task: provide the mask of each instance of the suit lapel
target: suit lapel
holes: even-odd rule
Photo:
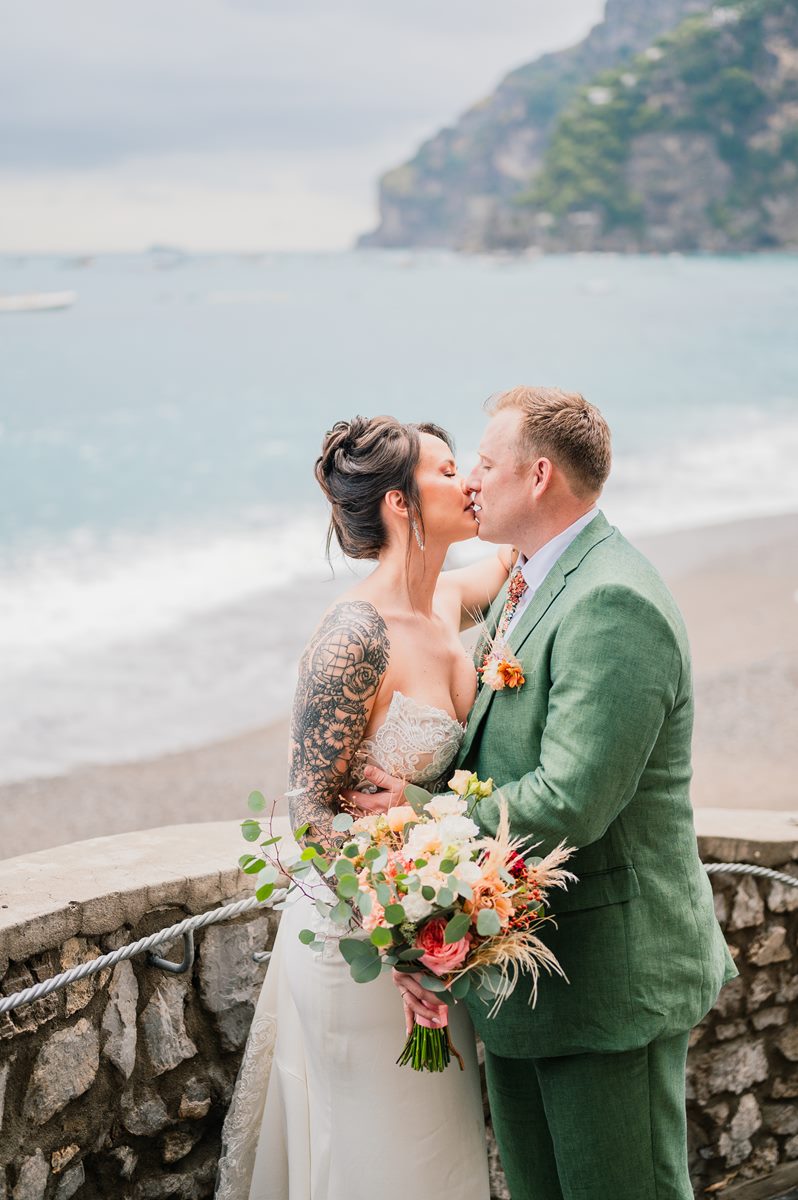
[[[579,534],[554,565],[536,592],[510,633],[507,643],[513,654],[518,654],[522,646],[553,603],[566,586],[568,575],[576,570],[590,550],[613,533],[613,527],[609,525],[603,513],[599,513]],[[485,718],[496,692],[482,684],[469,717],[458,761],[463,762],[471,747],[477,730]],[[490,628],[495,631],[498,620],[498,615]]]

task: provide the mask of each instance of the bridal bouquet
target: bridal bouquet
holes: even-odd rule
[[[391,968],[417,974],[421,983],[449,1004],[473,992],[495,1012],[514,989],[523,971],[531,977],[530,1003],[535,1001],[540,969],[565,976],[554,954],[536,935],[546,918],[545,899],[549,888],[564,888],[576,877],[562,868],[572,852],[563,843],[544,859],[530,855],[529,839],[510,837],[506,804],[501,803],[499,828],[495,837],[483,837],[471,816],[476,805],[493,791],[492,780],[484,783],[468,772],[457,771],[449,784],[453,792],[434,795],[412,784],[404,790],[407,803],[382,814],[354,818],[347,812],[336,815],[333,824],[344,840],[335,853],[311,843],[303,852],[303,859],[317,862],[335,895],[335,903],[315,902],[322,915],[342,924],[353,923],[359,935],[341,937],[340,948],[355,981],[365,984]],[[443,1071],[455,1053],[447,1027],[432,1029],[415,1024],[397,1062],[417,1070]],[[322,945],[314,931],[302,930],[299,938],[311,947]]]

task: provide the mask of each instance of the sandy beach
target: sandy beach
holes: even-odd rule
[[[663,573],[685,615],[693,651],[696,692],[693,801],[696,806],[798,810],[798,514],[759,518],[635,540]],[[256,788],[271,798],[285,790],[286,718],[267,726],[197,749],[139,762],[84,767],[59,778],[29,780],[0,786],[0,858],[90,837],[185,822],[211,821],[245,815],[247,793]]]

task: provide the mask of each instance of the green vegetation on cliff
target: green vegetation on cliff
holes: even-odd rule
[[[423,145],[412,159],[381,180],[381,225],[361,245],[440,246],[473,250],[579,250],[724,252],[798,246],[798,0],[681,0],[608,0],[605,20],[578,46],[546,56],[511,73],[494,93]]]
[[[792,240],[781,235],[798,203],[798,8],[793,0],[747,0],[715,6],[706,16],[691,17],[624,68],[601,73],[561,115],[533,186],[518,202],[552,215],[561,234],[568,214],[591,212],[597,216],[596,235],[598,242],[622,229],[646,245],[648,223],[662,198],[662,181],[653,163],[633,169],[643,146],[655,155],[658,146],[676,170],[684,157],[683,178],[668,181],[671,193],[676,185],[704,211],[693,211],[690,230],[672,229],[674,247],[690,249],[714,238],[720,248],[763,248]],[[699,148],[698,163],[689,160],[690,144]],[[715,160],[717,169],[706,179],[707,161]],[[696,239],[705,225],[708,237]]]

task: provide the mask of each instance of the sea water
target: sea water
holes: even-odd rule
[[[260,725],[286,709],[299,647],[331,585],[323,556],[326,516],[312,473],[324,431],[338,418],[381,413],[441,423],[454,434],[462,468],[474,462],[488,395],[523,381],[580,390],[603,410],[613,428],[615,464],[602,506],[611,520],[631,535],[798,508],[798,258],[787,256],[715,258],[582,256],[506,259],[378,252],[334,255],[190,256],[163,252],[92,259],[0,258],[0,294],[75,290],[75,307],[47,313],[0,313],[0,781],[59,773],[80,763],[133,759],[198,744]]]

